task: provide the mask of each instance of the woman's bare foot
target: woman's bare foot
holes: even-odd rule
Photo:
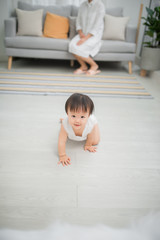
[[[86,75],[95,75],[101,72],[99,71],[101,70],[98,70],[99,67],[96,63],[96,65],[90,67],[90,68],[86,73]]]
[[[76,69],[74,72],[74,74],[83,74],[87,72],[88,70],[87,66],[86,68],[79,67],[81,68]]]
[[[88,76],[95,75],[101,72],[100,70],[91,70],[91,69],[87,71],[86,74]]]

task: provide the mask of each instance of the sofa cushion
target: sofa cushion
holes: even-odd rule
[[[42,20],[43,10],[29,11],[25,11],[18,9],[16,9],[16,11],[18,19],[18,30],[17,34],[20,35],[40,36],[42,35]]]
[[[68,39],[58,39],[42,37],[17,36],[15,37],[6,37],[5,40],[5,46],[9,48],[13,48],[38,49],[50,50],[61,51],[68,51],[68,47],[70,40]],[[125,42],[121,41],[106,40],[102,40],[102,45],[100,49],[100,52],[107,53],[125,53],[129,52],[130,53],[134,53],[136,48],[136,44],[134,43]]]
[[[60,39],[67,39],[68,35],[69,27],[69,22],[68,18],[56,15],[48,12],[46,15],[46,17],[44,25],[44,36],[46,37],[50,37]]]
[[[69,19],[69,38],[71,39],[77,34],[76,27],[76,21],[77,17],[70,16]]]
[[[112,40],[120,40],[124,41],[125,39],[125,32],[126,26],[129,20],[129,17],[116,17],[109,15],[106,14],[105,16],[104,31],[102,39],[107,40],[111,39]]]
[[[11,48],[37,49],[47,50],[68,51],[68,49],[69,39],[58,39],[42,37],[19,36],[15,36],[17,37],[6,37],[5,40],[5,46]]]
[[[136,48],[136,44],[134,43],[126,42],[122,41],[106,40],[102,40],[102,44],[100,50],[100,52],[107,53],[135,53]]]
[[[114,16],[121,17],[123,16],[123,8],[121,7],[117,7],[113,8],[106,8],[106,11],[105,9],[106,14]],[[72,5],[71,16],[77,16],[78,14],[78,9],[80,9],[76,6]]]
[[[37,10],[39,9],[43,9],[43,26],[44,24],[47,11],[48,12],[58,15],[66,17],[69,17],[71,14],[72,6],[70,5],[63,6],[53,5],[46,6],[40,5],[34,5],[24,2],[19,1],[18,4],[18,8],[22,10],[31,11]]]

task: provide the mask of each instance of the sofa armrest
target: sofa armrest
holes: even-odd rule
[[[14,17],[12,18],[6,19],[4,22],[5,33],[5,37],[15,37],[16,35],[16,18]]]
[[[128,42],[135,43],[136,41],[137,28],[133,26],[127,26],[126,29],[126,41]]]

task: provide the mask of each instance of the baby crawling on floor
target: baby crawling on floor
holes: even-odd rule
[[[67,114],[67,116],[63,121],[61,118],[61,127],[59,135],[58,145],[59,161],[58,163],[63,165],[63,166],[67,165],[71,163],[71,159],[66,154],[65,148],[67,139],[68,138],[72,140],[78,141],[82,141],[86,140],[84,148],[84,150],[87,150],[91,152],[96,152],[97,147],[95,145],[99,144],[100,138],[100,134],[98,124],[95,116],[92,114],[94,109],[94,104],[90,97],[86,95],[78,93],[73,93],[67,100],[65,104],[65,110]]]

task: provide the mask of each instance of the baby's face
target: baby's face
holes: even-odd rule
[[[68,117],[69,123],[72,127],[75,130],[79,130],[84,129],[85,126],[88,120],[89,116],[89,110],[86,112],[85,112],[81,110],[75,111],[77,112],[68,110],[67,115],[68,113]]]

